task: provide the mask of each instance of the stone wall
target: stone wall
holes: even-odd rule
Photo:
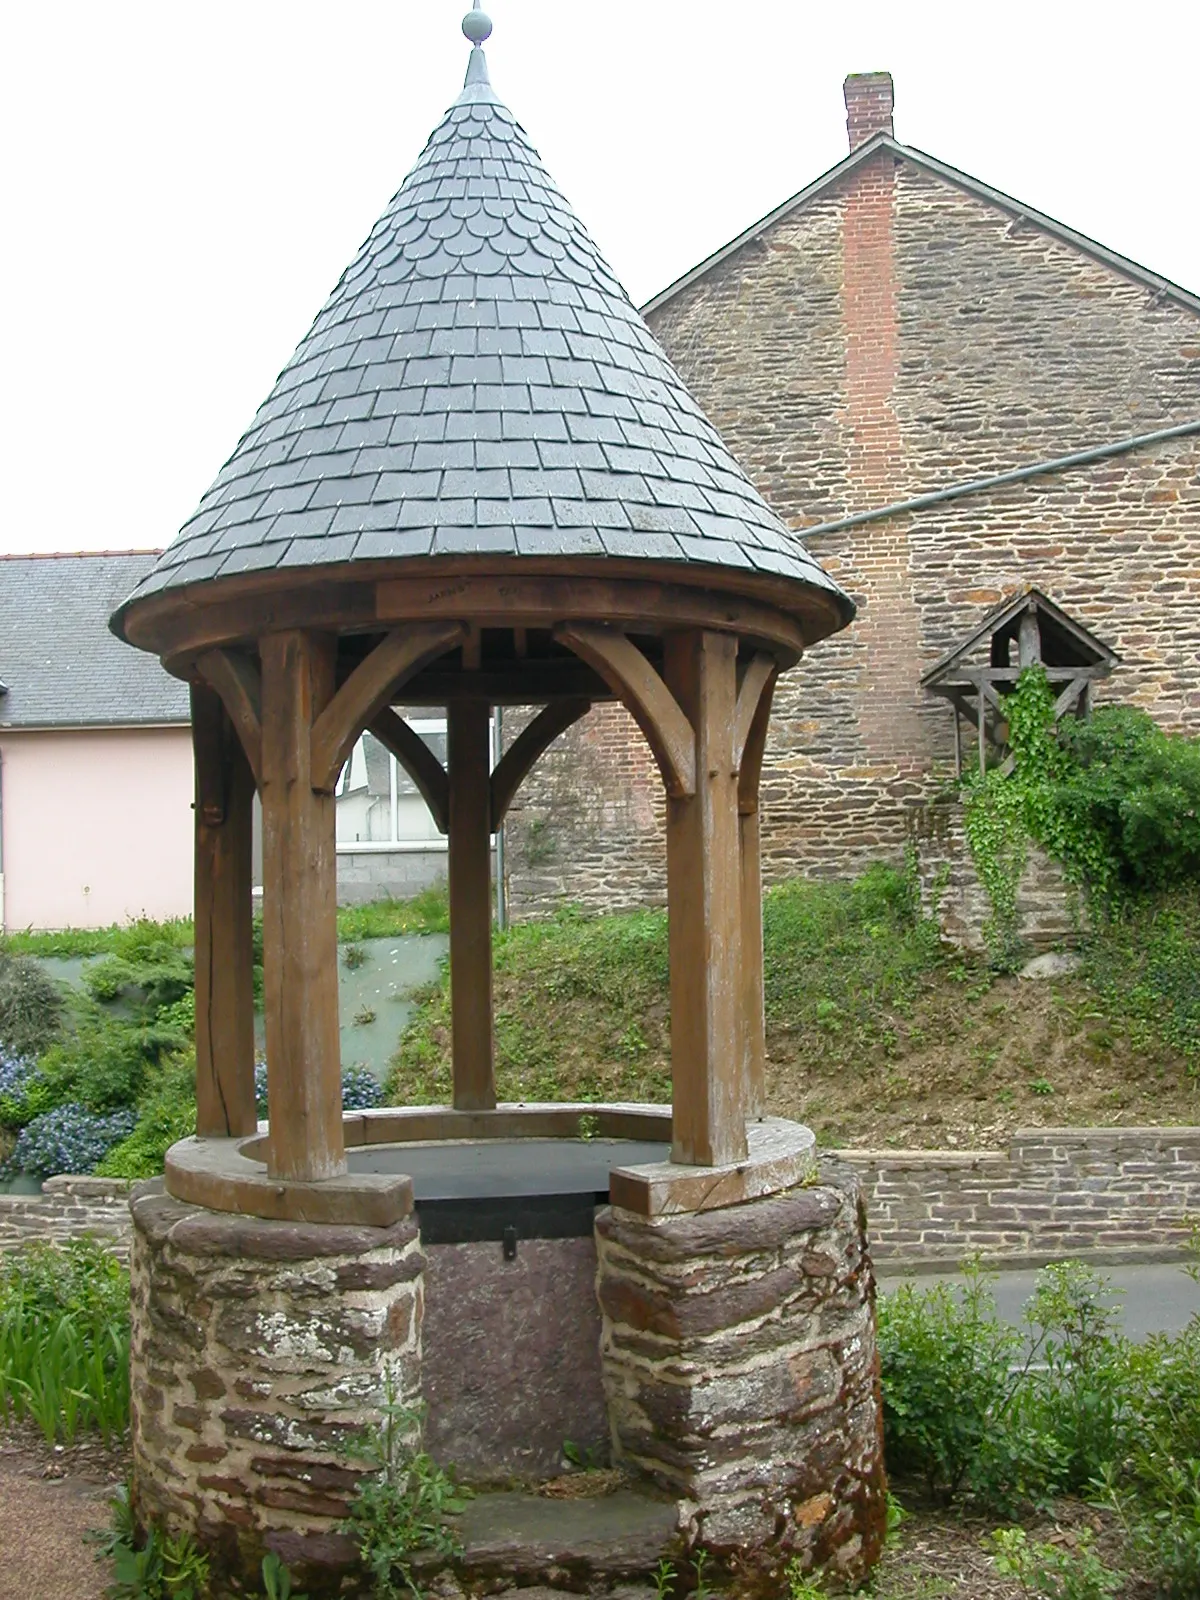
[[[991,901],[979,879],[965,834],[961,802],[955,797],[931,802],[908,813],[909,838],[915,855],[922,907],[926,915],[936,915],[942,937],[958,947],[982,954],[989,950],[985,930],[993,916]],[[1016,894],[1016,934],[1023,948],[1036,952],[1077,945],[1086,911],[1077,888],[1068,882],[1061,866],[1037,846],[1030,844]]]
[[[903,1264],[957,1263],[973,1253],[1031,1263],[1080,1255],[1117,1259],[1183,1251],[1194,1218],[1200,1217],[1200,1127],[1077,1129],[1046,1128],[1017,1131],[1006,1152],[888,1151],[839,1151],[861,1178],[869,1221],[870,1250],[875,1264],[893,1270]]]
[[[128,1203],[131,1186],[127,1180],[65,1175],[47,1179],[40,1194],[0,1194],[0,1253],[35,1240],[59,1243],[88,1234],[111,1241],[115,1250],[124,1259],[128,1257],[131,1228]]]
[[[158,1187],[133,1199],[131,1346],[133,1487],[136,1514],[191,1533],[210,1554],[220,1580],[255,1572],[266,1549],[277,1551],[303,1585],[326,1593],[356,1558],[355,1542],[338,1528],[363,1470],[352,1455],[364,1426],[377,1420],[388,1382],[399,1402],[411,1406],[419,1399],[423,1258],[414,1218],[387,1229],[275,1222],[207,1211],[172,1200]]]
[[[691,1509],[693,1536],[717,1554],[736,1557],[744,1573],[756,1563],[775,1573],[781,1561],[796,1560],[804,1571],[823,1565],[850,1581],[865,1578],[882,1547],[886,1517],[878,1359],[875,1340],[874,1291],[857,1183],[846,1167],[827,1161],[816,1184],[736,1206],[692,1215],[647,1219],[613,1206],[597,1218],[598,1292],[603,1313],[602,1366],[616,1454]]]
[[[1200,418],[1200,319],[1194,310],[920,167],[882,151],[652,310],[648,320],[694,394],[770,504],[798,531],[925,493]],[[874,858],[900,858],[910,807],[922,803],[953,770],[952,711],[919,691],[919,675],[1005,597],[1034,583],[1121,654],[1121,665],[1100,695],[1133,700],[1171,728],[1200,731],[1200,438],[1192,436],[926,510],[812,537],[811,549],[859,603],[857,622],[815,648],[778,686],[761,792],[765,880],[801,873],[848,874]],[[560,894],[599,906],[661,896],[661,879],[645,871],[658,837],[646,806],[624,799],[632,778],[619,745],[589,747],[586,727],[565,736],[553,770],[531,774],[522,802],[542,822],[536,844],[544,862],[561,855],[557,872],[533,874],[519,833],[509,851],[513,910],[543,913]],[[572,896],[569,864],[579,851],[586,894]]]

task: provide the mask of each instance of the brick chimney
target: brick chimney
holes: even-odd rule
[[[850,74],[844,81],[844,94],[847,111],[847,127],[851,153],[874,135],[881,132],[894,137],[893,116],[894,93],[891,75],[886,72]]]

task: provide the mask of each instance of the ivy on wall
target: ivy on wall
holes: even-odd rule
[[[967,780],[964,825],[974,865],[993,910],[984,932],[995,964],[1010,968],[1020,955],[1016,896],[1032,841],[1058,861],[1096,910],[1110,911],[1132,892],[1200,878],[1200,740],[1165,733],[1145,712],[1129,706],[1102,708],[1090,720],[1054,722],[1054,694],[1041,665],[1026,668],[1004,705],[1014,766],[1007,776],[996,767]]]

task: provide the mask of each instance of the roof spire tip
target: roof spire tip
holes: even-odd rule
[[[477,48],[482,46],[492,33],[492,23],[490,17],[481,9],[481,0],[474,0],[473,9],[464,16],[462,23],[462,30],[466,38]]]

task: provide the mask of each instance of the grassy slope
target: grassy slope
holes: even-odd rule
[[[1140,907],[1092,937],[1081,975],[1038,983],[998,974],[941,947],[930,924],[917,917],[902,877],[876,868],[854,884],[793,881],[766,899],[765,926],[769,1075],[772,1109],[807,1120],[827,1144],[999,1145],[1015,1126],[1062,1123],[1163,1123],[1200,1121],[1192,1067],[1200,1063],[1200,889],[1188,888]],[[497,1090],[503,1099],[602,1098],[666,1099],[669,1095],[666,924],[661,912],[589,919],[565,914],[550,922],[518,925],[496,941]],[[426,993],[393,1063],[391,1090],[400,1102],[449,1098],[449,990],[445,979]]]

